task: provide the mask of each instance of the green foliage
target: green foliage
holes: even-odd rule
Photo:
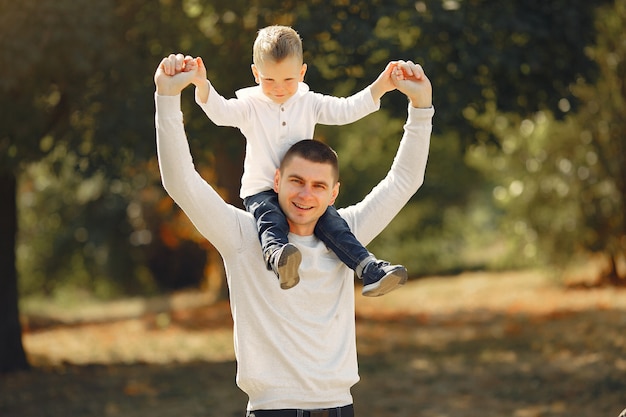
[[[146,270],[146,257],[139,244],[133,244],[133,236],[146,225],[134,224],[130,209],[138,204],[133,190],[147,185],[145,175],[139,174],[132,179],[136,185],[132,187],[109,181],[101,172],[89,177],[76,173],[74,167],[79,156],[58,145],[48,156],[37,163],[31,164],[21,177],[19,197],[20,217],[20,244],[18,248],[18,267],[22,275],[20,286],[22,294],[41,293],[54,296],[59,287],[70,286],[92,292],[97,296],[107,298],[123,293],[134,293],[155,290],[155,284]]]
[[[111,15],[112,3],[104,1],[93,4],[69,1],[26,1],[14,2],[3,0],[0,7],[0,106],[3,110],[0,115],[0,122],[3,128],[0,134],[0,163],[5,168],[15,169],[19,163],[37,159],[51,150],[59,137],[67,137],[69,129],[77,129],[78,134],[84,133],[70,114],[85,92],[86,80],[91,72],[100,65],[100,57],[106,47],[107,35],[111,32],[110,21],[106,18]]]
[[[529,114],[544,108],[556,111],[562,97],[574,102],[568,86],[578,78],[594,78],[595,67],[583,53],[584,48],[593,41],[593,9],[604,2],[519,0],[496,3],[478,0],[462,1],[330,1],[317,0],[300,7],[294,24],[303,36],[311,68],[307,76],[316,89],[321,90],[325,83],[317,85],[310,80],[321,78],[332,82],[329,92],[346,92],[337,88],[336,82],[349,77],[354,88],[362,87],[374,79],[388,61],[394,59],[412,59],[424,66],[434,85],[434,103],[443,110],[437,116],[438,130],[450,128],[460,133],[466,144],[472,143],[476,137],[488,137],[487,132],[476,131],[467,121],[484,111],[488,103],[493,103],[502,111]],[[396,114],[404,110],[404,102],[399,99],[393,101],[391,107]]]
[[[573,95],[581,102],[578,111],[558,122],[550,112],[539,112],[531,118],[522,119],[510,114],[503,114],[495,109],[476,118],[475,122],[485,129],[489,128],[498,139],[498,147],[487,144],[477,145],[468,154],[470,164],[484,170],[495,184],[493,198],[506,212],[502,231],[516,238],[511,256],[546,261],[559,261],[564,264],[578,251],[602,252],[614,257],[623,256],[626,227],[624,216],[626,188],[625,179],[626,152],[624,146],[626,127],[623,118],[626,94],[626,38],[622,30],[626,23],[626,1],[616,1],[614,6],[601,9],[597,17],[598,37],[596,45],[587,50],[600,69],[600,78],[592,85],[582,80],[572,86]]]
[[[93,3],[68,0],[0,0],[0,163],[0,168],[22,176],[22,188],[35,187],[21,195],[20,267],[24,290],[47,290],[69,277],[84,287],[102,288],[101,293],[142,289],[154,290],[155,284],[146,272],[164,221],[176,210],[154,208],[163,196],[154,164],[153,71],[162,57],[175,51],[203,57],[213,86],[228,98],[237,89],[254,83],[250,71],[252,42],[259,28],[274,23],[293,25],[304,39],[307,80],[314,91],[346,96],[371,83],[391,59],[411,59],[423,64],[435,87],[435,134],[424,187],[387,231],[372,244],[373,252],[410,265],[413,272],[424,273],[486,265],[507,245],[496,238],[499,217],[513,206],[494,206],[490,200],[492,184],[479,177],[489,161],[482,159],[476,167],[465,166],[464,153],[469,143],[499,143],[504,131],[489,124],[501,119],[530,120],[542,109],[559,121],[567,108],[576,109],[578,100],[589,102],[595,77],[612,60],[592,60],[582,52],[593,41],[592,11],[606,1],[515,1],[498,3],[482,1],[379,1],[344,0],[297,2],[292,0],[211,2],[206,0],[99,0]],[[337,129],[318,127],[317,134],[338,149],[342,163],[342,205],[360,199],[385,173],[392,159],[406,113],[406,98],[394,92],[383,99],[383,111],[351,126]],[[236,205],[244,144],[241,134],[230,128],[215,129],[193,102],[191,90],[182,97],[187,129],[198,168],[214,174],[211,180]],[[617,34],[621,23],[609,15],[602,24]],[[524,172],[511,158],[504,159],[515,172]],[[603,125],[585,127],[586,131],[603,133]],[[599,110],[605,106],[599,94],[594,99]],[[496,186],[503,186],[499,177],[489,178]],[[576,81],[580,89],[568,89]],[[593,115],[592,105],[583,110]]]
[[[189,26],[188,17],[179,2],[101,1],[94,3],[67,1],[26,1],[2,2],[0,28],[2,76],[0,106],[8,111],[1,112],[0,155],[2,169],[24,174],[25,163],[40,160],[33,170],[42,170],[37,176],[23,178],[36,184],[36,195],[29,195],[30,203],[21,207],[20,262],[24,292],[40,288],[50,293],[58,282],[77,284],[107,296],[118,290],[152,289],[155,283],[146,279],[146,257],[137,246],[136,232],[150,232],[130,215],[141,190],[150,185],[157,172],[145,173],[138,171],[144,160],[155,158],[152,73],[165,51],[177,51],[188,45],[189,34],[178,29]]]

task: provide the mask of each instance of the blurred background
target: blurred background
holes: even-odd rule
[[[219,255],[198,233],[162,188],[156,159],[153,74],[162,57],[177,52],[203,57],[212,85],[225,97],[254,82],[250,69],[253,41],[259,28],[273,24],[292,25],[302,37],[308,70],[305,81],[316,92],[347,97],[371,83],[390,60],[409,59],[422,64],[433,84],[436,117],[425,184],[395,220],[368,248],[381,258],[406,265],[413,281],[426,276],[450,276],[465,271],[504,271],[538,268],[560,271],[574,263],[594,262],[600,267],[588,285],[624,284],[626,161],[626,85],[626,1],[544,0],[395,0],[223,1],[211,0],[0,0],[0,312],[3,370],[28,366],[21,351],[18,309],[51,302],[63,304],[167,294],[186,289],[200,290],[219,301],[228,296]],[[384,96],[380,111],[352,125],[340,127],[317,126],[316,137],[332,145],[340,154],[342,191],[337,206],[358,202],[389,169],[406,116],[406,98],[396,91]],[[244,148],[244,137],[235,129],[214,127],[194,102],[192,87],[182,93],[186,127],[198,170],[231,204],[242,206],[238,197]]]

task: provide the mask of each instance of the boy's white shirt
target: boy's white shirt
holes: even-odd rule
[[[379,109],[381,103],[373,101],[370,86],[349,97],[343,98],[312,92],[305,83],[299,83],[297,92],[283,104],[277,104],[263,94],[261,87],[257,86],[241,89],[236,92],[237,98],[226,99],[218,93],[207,79],[210,94],[207,103],[202,103],[196,96],[196,101],[207,115],[216,125],[235,127],[239,129],[246,139],[246,148],[244,160],[244,170],[241,180],[240,198],[244,198],[272,188],[275,171],[287,150],[296,142],[303,139],[314,139],[315,124],[334,125],[345,125],[356,121]]]
[[[234,343],[237,360],[237,384],[249,397],[248,410],[294,408],[310,409],[342,406],[352,403],[351,388],[359,379],[355,338],[354,274],[314,236],[288,236],[304,255],[300,269],[301,282],[287,291],[281,290],[273,272],[267,270],[261,256],[256,224],[252,215],[226,203],[195,169],[184,129],[179,96],[156,96],[157,149],[163,185],[174,200],[185,212],[202,235],[219,250],[225,265],[234,326]],[[362,202],[339,211],[359,240],[366,244],[381,232],[423,183],[427,159],[434,109],[415,109],[409,106],[409,115],[402,141],[389,173]]]

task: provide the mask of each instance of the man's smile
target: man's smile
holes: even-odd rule
[[[309,210],[313,208],[313,206],[302,205],[302,204],[297,203],[293,202],[292,204],[297,208],[303,210]]]

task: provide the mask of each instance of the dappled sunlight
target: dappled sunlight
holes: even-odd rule
[[[358,416],[431,417],[475,417],[478,409],[483,417],[616,416],[625,405],[626,361],[622,356],[626,348],[626,292],[610,287],[573,291],[537,271],[506,273],[467,273],[454,277],[413,280],[392,293],[372,299],[362,296],[357,281],[357,342],[361,380],[353,389]],[[24,335],[24,344],[35,370],[27,374],[17,374],[0,381],[0,401],[22,411],[21,417],[39,417],[37,409],[29,406],[28,396],[36,395],[58,409],[72,410],[74,416],[108,415],[143,416],[142,408],[155,417],[168,417],[184,409],[188,416],[213,415],[209,409],[225,416],[239,416],[246,400],[236,386],[232,326],[229,304],[181,293],[167,302],[152,300],[151,307],[137,305],[137,299],[125,307],[122,301],[85,309],[82,321],[57,311],[49,324],[30,320],[31,327]],[[4,384],[19,387],[21,397],[3,399]],[[87,389],[92,407],[81,406]],[[58,398],[67,399],[61,407]]]

